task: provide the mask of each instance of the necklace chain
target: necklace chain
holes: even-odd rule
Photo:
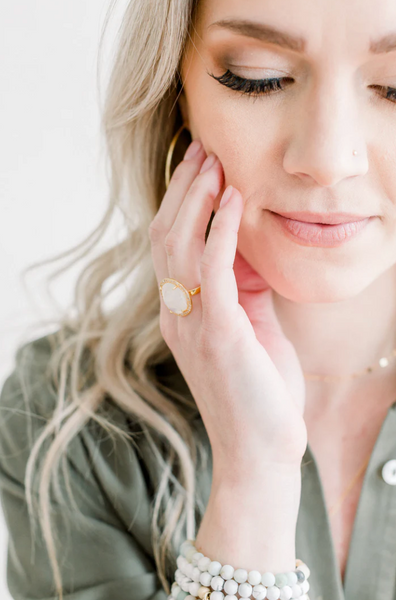
[[[345,376],[321,375],[305,373],[304,374],[305,379],[312,380],[330,381],[347,379],[352,378],[356,378],[365,375],[374,371],[381,368],[386,368],[395,357],[396,355],[396,349],[394,349],[389,355],[381,358],[377,361],[373,365],[368,367],[362,371]]]
[[[363,463],[359,468],[357,472],[350,481],[336,502],[330,507],[328,511],[330,517],[333,517],[338,511],[340,507],[344,500],[350,492],[357,480],[360,476],[367,466],[369,462],[371,454],[371,450],[365,459]]]

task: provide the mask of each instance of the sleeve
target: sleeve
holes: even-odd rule
[[[82,428],[69,445],[66,457],[70,488],[78,510],[67,509],[50,495],[51,517],[51,530],[55,537],[58,561],[61,573],[64,600],[167,600],[167,595],[156,572],[150,538],[150,486],[141,460],[133,444],[107,433],[95,423],[96,427],[87,427],[91,421]],[[40,527],[36,526],[34,537],[31,531],[24,485],[26,465],[33,441],[37,439],[55,406],[55,399],[45,375],[50,355],[50,346],[44,337],[24,345],[17,351],[14,370],[4,382],[0,395],[0,499],[8,531],[7,566],[7,583],[12,597],[19,600],[51,600],[57,598],[49,557]],[[32,493],[37,497],[37,486]]]

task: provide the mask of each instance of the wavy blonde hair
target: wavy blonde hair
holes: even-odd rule
[[[156,568],[164,590],[169,594],[167,560],[175,560],[173,548],[178,546],[182,529],[185,524],[188,538],[195,538],[195,509],[199,508],[194,484],[198,457],[208,457],[205,449],[193,434],[190,424],[171,397],[177,398],[186,405],[193,406],[193,400],[155,383],[149,375],[149,368],[167,359],[171,353],[161,334],[159,323],[160,303],[158,286],[152,262],[148,230],[165,192],[164,174],[166,157],[171,140],[183,121],[177,101],[181,88],[180,67],[187,41],[192,39],[191,33],[197,12],[197,0],[130,0],[117,35],[116,47],[102,112],[102,126],[109,166],[109,205],[99,225],[83,242],[64,254],[30,266],[28,270],[70,256],[75,257],[52,278],[89,254],[104,236],[115,212],[120,210],[125,226],[123,239],[91,261],[81,271],[77,280],[73,304],[74,316],[60,315],[57,343],[51,358],[51,367],[56,389],[57,403],[52,416],[33,445],[27,464],[25,480],[27,500],[31,522],[35,514],[31,489],[34,475],[39,475],[37,513],[48,552],[57,593],[62,600],[63,591],[55,541],[52,533],[50,513],[50,488],[53,480],[57,489],[60,463],[70,442],[91,418],[108,432],[131,439],[131,435],[106,419],[99,410],[107,394],[127,414],[137,418],[163,466],[160,484],[153,503],[152,538]],[[128,290],[117,306],[106,313],[103,301],[116,289]],[[100,41],[101,47],[115,4],[114,0],[107,13]],[[162,457],[159,445],[159,438],[167,440],[167,454]],[[46,441],[50,442],[38,469],[40,450]],[[92,360],[87,363],[84,359],[87,349]],[[109,282],[107,293],[102,289]]]

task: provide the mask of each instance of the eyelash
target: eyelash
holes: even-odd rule
[[[227,69],[225,73],[218,77],[211,73],[207,73],[221,84],[234,90],[240,92],[244,95],[256,97],[267,95],[275,92],[282,91],[284,88],[281,82],[285,82],[290,83],[294,81],[291,77],[259,79],[249,79],[240,77]],[[372,88],[378,88],[386,93],[385,99],[396,104],[396,88],[393,88],[385,86],[373,85]],[[388,97],[389,93],[393,98]]]
[[[283,90],[282,81],[293,81],[293,79],[285,77],[284,78],[252,79],[248,79],[240,77],[227,69],[225,73],[219,77],[216,76],[211,73],[208,74],[223,85],[237,91],[241,91],[243,95],[254,96],[266,95],[278,91]]]

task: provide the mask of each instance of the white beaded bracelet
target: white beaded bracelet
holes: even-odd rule
[[[285,573],[275,574],[268,572],[262,574],[258,571],[254,570],[248,572],[244,569],[235,569],[230,565],[221,565],[218,561],[214,561],[197,551],[193,540],[187,540],[180,546],[180,553],[177,559],[177,569],[168,600],[194,600],[198,597],[202,600],[234,600],[252,598],[256,600],[309,600],[308,591],[310,586],[308,580],[310,573],[308,566],[300,559],[296,559],[296,570]]]

